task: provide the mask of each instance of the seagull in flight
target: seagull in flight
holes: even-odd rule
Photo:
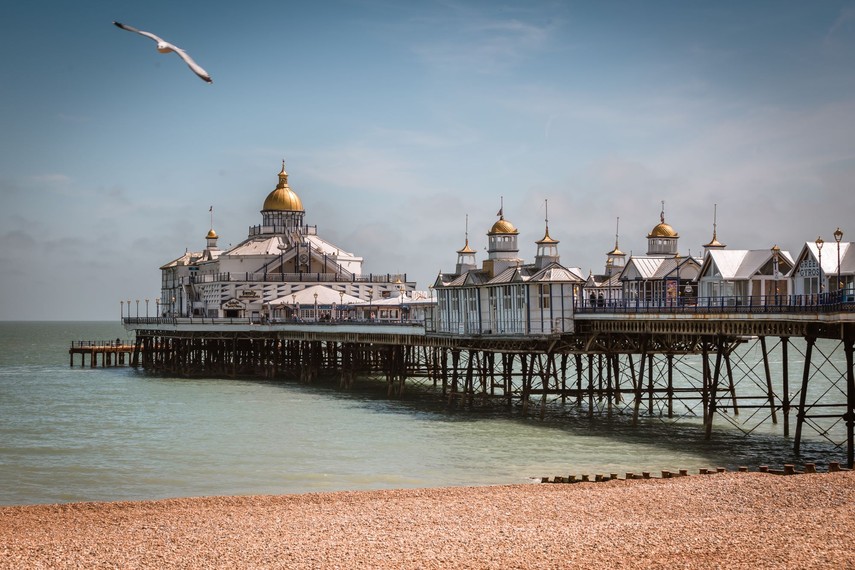
[[[211,76],[188,55],[185,51],[178,47],[149,32],[142,31],[131,26],[114,21],[113,24],[121,29],[139,34],[153,40],[157,43],[157,50],[161,53],[167,53],[174,52],[189,66],[191,70],[203,80],[208,83],[213,83]]]

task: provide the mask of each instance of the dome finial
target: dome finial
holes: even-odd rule
[[[661,210],[660,219],[661,223],[665,223],[664,206],[665,203],[663,199],[661,202]]]
[[[544,199],[545,205],[545,223],[546,235],[548,235],[548,199]]]
[[[279,174],[279,183],[276,188],[283,188],[287,186],[288,175],[286,171],[284,157],[282,163],[282,168]]]
[[[504,220],[503,213],[503,196],[500,196],[500,209],[497,213],[497,216],[499,216],[500,220]]]

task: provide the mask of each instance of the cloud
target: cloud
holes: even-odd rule
[[[475,72],[481,74],[492,74],[514,67],[545,48],[561,24],[554,19],[543,25],[518,18],[504,18],[486,17],[472,10],[458,10],[450,19],[446,13],[441,22],[426,22],[437,31],[431,36],[431,40],[416,45],[414,51],[428,66],[440,69]]]
[[[848,6],[842,8],[838,16],[830,27],[824,38],[824,44],[826,48],[834,47],[838,42],[847,40],[847,32],[852,28],[855,21],[855,7]]]
[[[28,177],[28,181],[33,184],[42,185],[46,186],[51,189],[58,190],[65,190],[70,185],[72,180],[70,176],[60,173],[43,173],[34,175]]]

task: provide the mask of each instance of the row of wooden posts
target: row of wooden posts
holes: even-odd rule
[[[595,474],[592,479],[590,474],[547,477],[540,477],[540,483],[565,483],[602,482],[621,479],[617,473]],[[816,463],[805,463],[802,470],[797,470],[795,464],[784,464],[783,469],[775,469],[765,465],[760,465],[757,472],[779,475],[813,474],[818,473]],[[653,477],[650,471],[634,472],[626,472],[623,480],[648,479],[666,479],[689,476],[688,469],[679,469],[678,471],[662,470],[661,477]],[[726,468],[719,467],[714,469],[708,468],[700,468],[698,474],[703,475],[728,472]],[[849,471],[849,469],[841,467],[839,462],[829,462],[827,472],[834,472]],[[748,472],[749,468],[745,466],[739,466],[737,472]]]

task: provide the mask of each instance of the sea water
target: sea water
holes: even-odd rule
[[[792,440],[783,437],[779,426],[766,426],[747,435],[720,422],[706,441],[698,422],[643,421],[635,425],[625,417],[556,412],[523,416],[517,411],[448,409],[435,394],[412,390],[399,399],[389,399],[375,386],[342,391],[330,385],[303,385],[293,381],[163,377],[126,367],[81,366],[79,355],[70,367],[68,349],[72,340],[133,339],[118,322],[0,322],[0,505],[107,500],[135,500],[194,496],[301,493],[342,490],[526,483],[543,476],[671,470],[782,464],[786,462],[843,460],[843,449],[806,433],[799,459],[792,455]]]

